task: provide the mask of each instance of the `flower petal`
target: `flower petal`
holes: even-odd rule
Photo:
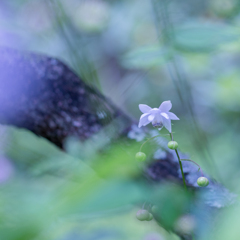
[[[157,108],[152,108],[149,113],[153,115],[160,113],[162,112]]]
[[[172,104],[171,101],[166,101],[162,102],[162,103],[159,108],[160,111],[163,112],[167,112],[172,108]]]
[[[139,127],[145,126],[151,122],[148,120],[148,116],[151,114],[146,113],[144,114],[142,114],[140,118],[138,127],[141,128]]]
[[[148,113],[152,108],[147,105],[143,104],[139,104],[139,108],[142,113]]]
[[[171,133],[171,120],[166,118],[163,116],[163,124],[166,129]]]
[[[170,119],[169,115],[167,114],[169,113],[161,113],[162,116],[167,119]]]
[[[162,127],[163,125],[163,118],[160,113],[156,113],[153,120],[152,119],[152,124],[154,127],[159,126],[157,127]]]
[[[179,119],[174,113],[170,112],[167,113],[171,120],[179,120]]]
[[[154,120],[153,119],[155,118],[155,115],[154,114],[150,114],[148,117],[148,119],[150,122]]]
[[[159,123],[163,121],[162,119],[163,119],[160,113],[157,113],[155,116],[154,121],[160,122]]]

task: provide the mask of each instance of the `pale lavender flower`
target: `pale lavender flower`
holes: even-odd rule
[[[173,113],[168,111],[172,108],[172,106],[171,101],[164,101],[160,106],[159,108],[152,108],[147,105],[143,104],[139,104],[139,108],[142,113],[143,113],[140,118],[138,127],[141,128],[139,127],[145,126],[151,122],[154,127],[157,127],[161,129],[163,127],[165,127],[171,134],[171,120],[179,120],[179,118]]]

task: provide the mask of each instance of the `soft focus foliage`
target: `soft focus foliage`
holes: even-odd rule
[[[174,106],[174,111],[181,121],[174,122],[173,129],[181,151],[188,153],[207,172],[234,192],[239,193],[240,151],[239,145],[240,139],[240,99],[239,95],[240,79],[239,64],[240,44],[240,6],[239,0],[204,0],[200,1],[154,0],[143,1],[135,0],[128,1],[124,0],[0,0],[0,44],[24,50],[29,50],[57,57],[71,66],[88,83],[98,88],[116,104],[134,117],[139,118],[138,104],[143,102],[151,106],[156,106],[166,99],[170,99]],[[142,182],[136,180],[141,167],[136,165],[134,158],[138,144],[129,147],[128,155],[122,149],[120,143],[114,145],[108,155],[98,154],[99,144],[90,142],[81,147],[71,138],[68,143],[68,149],[73,157],[60,151],[49,143],[25,131],[1,126],[0,189],[0,238],[4,240],[49,239],[60,240],[87,239],[142,239],[147,240],[178,239],[167,233],[154,222],[138,222],[134,216],[138,209],[135,204],[145,202],[147,194],[153,194]],[[238,226],[240,209],[237,205],[222,212],[217,222],[201,228],[202,239],[239,239],[240,231]],[[180,217],[184,203],[188,201],[188,196],[182,196],[179,189],[164,187],[153,191],[163,196],[165,205],[158,208],[163,211],[166,227],[174,225],[174,221]],[[102,138],[101,144],[109,140]]]

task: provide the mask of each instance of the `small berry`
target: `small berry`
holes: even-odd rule
[[[136,215],[136,218],[141,221],[144,221],[149,219],[150,217],[150,213],[146,210],[139,210]]]
[[[153,213],[157,213],[158,209],[158,207],[154,205],[153,205],[151,209],[151,210]]]
[[[197,181],[197,184],[201,187],[205,187],[209,184],[209,180],[205,177],[199,177]]]
[[[174,150],[178,148],[178,143],[175,141],[171,141],[169,142],[168,143],[168,147],[169,149],[173,149]]]
[[[141,161],[145,161],[146,159],[146,154],[142,152],[137,152],[135,156],[136,160]]]
[[[145,221],[151,221],[153,218],[153,216],[150,212],[149,214],[149,218]]]

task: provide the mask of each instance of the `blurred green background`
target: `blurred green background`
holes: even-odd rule
[[[239,192],[240,158],[240,126],[239,122],[240,114],[240,0],[234,0],[183,1],[171,0],[130,0],[86,0],[0,0],[0,45],[6,46],[56,57],[64,61],[87,83],[97,88],[128,114],[136,119],[141,116],[137,104],[144,103],[157,108],[163,100],[171,100],[173,104],[173,111],[181,120],[174,123],[173,130],[181,151],[189,154],[193,160],[200,164],[207,173],[235,193]],[[0,199],[0,238],[4,240],[52,239],[68,240],[89,239],[138,239],[151,240],[178,239],[176,235],[169,234],[154,221],[141,223],[134,218],[138,208],[131,203],[145,201],[146,190],[143,184],[131,180],[139,170],[132,159],[136,145],[132,150],[132,155],[125,157],[117,145],[112,152],[113,156],[121,156],[112,163],[111,161],[102,162],[98,166],[110,180],[111,184],[101,181],[85,159],[74,158],[60,151],[48,142],[26,131],[9,127],[1,126],[1,144],[0,179],[2,183]],[[216,225],[215,231],[211,231],[212,237],[207,231],[204,239],[239,239],[240,231],[236,224],[239,220],[240,208],[233,208],[223,213]],[[122,168],[124,169],[113,176],[110,170]],[[119,201],[114,200],[115,194],[120,194]],[[91,161],[102,156],[91,156]],[[220,226],[222,233],[216,230]]]

